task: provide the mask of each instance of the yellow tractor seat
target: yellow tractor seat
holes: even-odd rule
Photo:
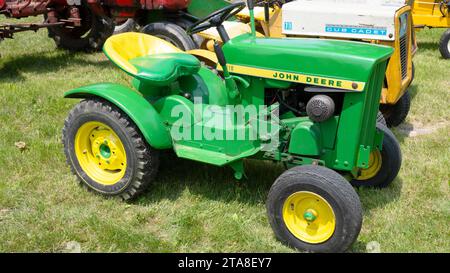
[[[127,73],[140,80],[152,85],[165,86],[176,80],[180,77],[194,74],[198,72],[200,68],[200,61],[193,56],[186,53],[169,43],[161,39],[147,34],[130,32],[112,36],[105,42],[103,50],[109,59]]]

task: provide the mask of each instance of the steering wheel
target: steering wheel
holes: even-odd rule
[[[187,33],[191,35],[197,33],[201,32],[212,27],[218,27],[223,24],[223,22],[229,19],[237,14],[245,8],[246,6],[245,2],[240,2],[225,7],[219,10],[200,20],[193,24],[187,29]]]

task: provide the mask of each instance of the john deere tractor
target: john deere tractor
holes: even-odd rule
[[[388,126],[399,126],[409,114],[411,99],[408,89],[413,81],[414,75],[413,57],[417,49],[410,6],[401,3],[384,0],[288,0],[262,0],[257,2],[255,10],[256,30],[260,36],[279,38],[292,38],[305,37],[347,40],[386,45],[394,47],[394,53],[389,62],[383,87],[380,109]],[[229,21],[224,24],[232,37],[245,33],[250,32],[249,20],[250,16],[248,10],[244,10],[236,15],[238,22]],[[220,41],[220,35],[212,28],[199,34],[205,39],[201,47],[212,50],[213,41]],[[193,0],[192,5],[202,1]],[[215,0],[215,1],[223,4],[223,0]],[[195,14],[195,10],[191,11]]]
[[[253,8],[253,0],[247,2],[250,13],[252,31],[231,39],[223,23],[245,8],[245,3],[228,5],[193,24],[189,29],[191,35],[215,27],[221,38],[223,44],[215,43],[214,48],[222,73],[218,74],[194,56],[157,37],[141,33],[126,33],[113,36],[106,41],[103,50],[111,61],[132,78],[132,88],[115,83],[102,83],[81,87],[67,92],[64,97],[82,99],[69,113],[63,128],[64,149],[68,164],[84,186],[105,196],[116,196],[124,200],[131,200],[150,187],[158,173],[160,151],[173,150],[178,157],[233,170],[235,179],[246,179],[243,160],[252,159],[284,164],[287,169],[274,183],[269,191],[266,204],[269,221],[277,238],[288,245],[301,250],[316,252],[338,252],[347,250],[357,238],[362,225],[362,209],[359,197],[352,186],[386,187],[397,177],[401,164],[401,151],[395,137],[387,127],[377,122],[377,114],[388,60],[393,53],[393,47],[348,41],[317,39],[276,39],[256,36]]]

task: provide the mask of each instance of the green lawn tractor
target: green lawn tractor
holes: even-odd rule
[[[102,83],[78,88],[65,93],[66,98],[84,99],[73,108],[65,121],[63,132],[64,149],[68,163],[83,185],[94,191],[107,196],[117,196],[124,200],[132,199],[144,191],[157,175],[160,151],[172,149],[178,157],[218,166],[229,166],[237,180],[246,178],[243,159],[258,159],[283,164],[288,168],[272,185],[267,197],[267,210],[269,221],[277,238],[288,245],[300,250],[314,252],[339,252],[347,250],[357,238],[362,225],[362,210],[360,200],[352,185],[361,186],[386,187],[395,179],[401,166],[401,153],[398,142],[388,128],[376,121],[383,81],[387,62],[393,51],[391,47],[336,40],[258,38],[254,31],[253,0],[247,3],[250,9],[253,32],[230,39],[222,23],[246,7],[245,3],[237,3],[224,7],[191,26],[191,35],[214,26],[220,34],[224,45],[215,44],[215,53],[223,71],[222,75],[193,56],[159,38],[141,33],[126,33],[109,37],[104,46],[104,52],[112,62],[132,77],[132,88],[113,83]]]

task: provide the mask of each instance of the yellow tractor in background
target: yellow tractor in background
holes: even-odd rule
[[[353,2],[346,0],[300,0],[294,1],[284,0],[267,0],[258,2],[254,10],[257,35],[278,38],[287,38],[306,37],[357,41],[394,47],[394,53],[389,62],[383,87],[380,109],[388,126],[398,126],[404,121],[409,112],[411,99],[408,89],[414,79],[414,71],[413,56],[417,49],[410,6],[403,3],[379,0],[357,1]],[[236,15],[237,21],[231,21],[224,24],[231,37],[250,32],[250,16],[248,8]],[[221,40],[215,29],[209,29],[199,34],[204,38],[201,48],[206,48],[213,51],[214,42]]]
[[[422,29],[426,27],[433,28],[448,28],[443,34],[440,40],[440,44],[439,48],[443,58],[448,59],[450,58],[450,0],[409,0],[408,3],[413,9],[413,18],[416,29]]]

